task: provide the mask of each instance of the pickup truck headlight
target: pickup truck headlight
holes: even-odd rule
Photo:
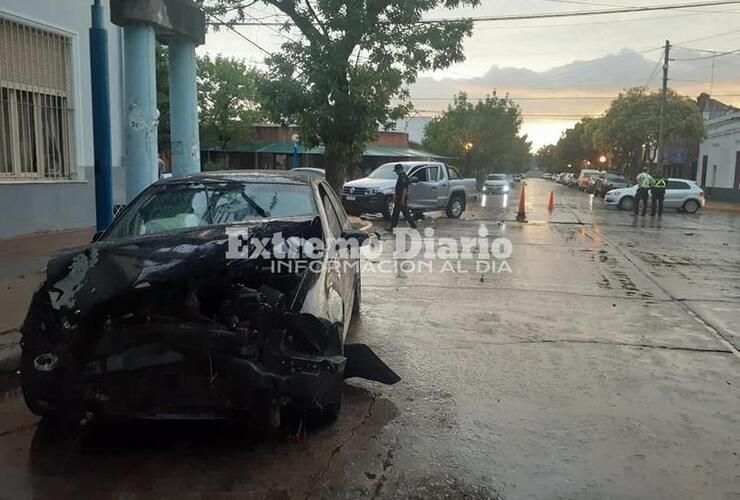
[[[511,188],[507,185],[506,185],[504,186],[503,187],[503,192],[508,192],[510,189]]]

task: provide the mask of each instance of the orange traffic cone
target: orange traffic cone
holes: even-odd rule
[[[554,208],[554,195],[552,190],[550,193],[550,194],[548,206],[548,210],[551,214],[553,212]]]
[[[525,205],[525,184],[522,185],[520,200],[519,202],[518,213],[515,219],[519,222],[526,222]]]

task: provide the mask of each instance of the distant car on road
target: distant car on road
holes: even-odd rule
[[[548,172],[547,172],[542,175],[542,177],[546,180],[552,180],[553,178],[553,174]]]
[[[602,174],[597,170],[588,169],[584,169],[580,171],[578,179],[578,187],[583,191],[587,192],[591,192],[593,186],[594,178]]]
[[[444,209],[449,218],[459,218],[465,210],[467,202],[476,198],[478,194],[476,178],[463,178],[457,169],[440,162],[407,161],[387,163],[379,167],[366,177],[345,183],[342,192],[342,203],[347,213],[354,215],[380,213],[388,220],[391,216],[395,203],[394,194],[397,177],[393,167],[397,164],[401,164],[411,180],[408,197],[408,206],[415,214]]]
[[[673,178],[668,178],[667,183],[664,201],[664,208],[673,208],[690,213],[694,213],[705,205],[705,195],[702,189],[696,182],[692,180]],[[632,210],[634,207],[637,185],[634,186],[612,190],[606,193],[604,201],[607,206],[611,206],[621,210]]]
[[[483,189],[482,188],[483,194],[499,194],[508,193],[510,189],[510,182],[506,174],[489,174],[484,182]]]
[[[515,182],[520,182],[523,180],[524,176],[523,174],[513,174],[512,176],[512,180]]]
[[[604,172],[594,178],[593,189],[594,195],[603,196],[609,191],[615,189],[628,187],[629,185],[627,180],[621,173],[615,172]]]

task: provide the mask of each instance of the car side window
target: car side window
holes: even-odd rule
[[[323,207],[326,214],[328,224],[331,234],[334,238],[338,238],[341,234],[342,228],[339,218],[337,216],[331,201],[330,195],[326,187],[322,183],[319,186],[319,192]]]
[[[668,181],[666,187],[666,189],[671,190],[688,190],[691,188],[690,187],[687,183],[678,181]]]
[[[424,182],[429,180],[428,175],[428,168],[424,167],[419,167],[410,174],[410,179],[414,179],[420,182]]]
[[[431,166],[426,169],[428,173],[428,180],[434,182],[438,180],[438,175],[439,167],[437,166]]]
[[[349,228],[350,225],[348,220],[347,215],[338,197],[331,187],[327,187],[327,193],[335,214],[339,222],[339,224],[342,230],[350,229]]]
[[[449,177],[451,180],[454,179],[462,179],[462,177],[458,170],[454,167],[449,166],[447,167],[448,169]]]

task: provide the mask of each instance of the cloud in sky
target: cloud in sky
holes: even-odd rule
[[[493,66],[480,77],[468,78],[446,78],[422,77],[410,90],[416,108],[423,114],[435,114],[445,109],[455,93],[465,91],[471,99],[481,98],[495,91],[500,95],[510,95],[521,108],[525,119],[524,132],[529,134],[536,148],[544,144],[556,142],[562,130],[572,125],[582,116],[602,114],[613,98],[624,89],[637,86],[647,86],[657,90],[662,80],[661,52],[653,51],[644,54],[625,48],[616,53],[585,61],[576,61],[540,72],[529,69]],[[681,59],[695,59],[705,57],[707,53],[675,47],[670,57],[677,59],[670,64],[670,87],[682,94],[693,98],[711,89],[719,98],[730,103],[740,103],[740,56],[725,56],[721,65],[716,64],[712,71],[712,58],[687,61]]]
[[[445,70],[423,74],[412,90],[412,96],[424,97],[415,101],[416,109],[437,111],[444,109],[455,91],[465,89],[474,98],[495,90],[516,97],[525,114],[524,130],[533,140],[535,147],[556,141],[561,131],[575,122],[577,116],[603,113],[610,99],[584,99],[588,97],[614,96],[624,88],[646,84],[655,70],[651,87],[657,89],[660,83],[658,62],[662,45],[667,38],[677,45],[696,49],[729,50],[737,48],[740,37],[740,7],[729,5],[707,8],[695,8],[645,14],[627,14],[559,19],[476,24],[473,35],[465,41],[465,60]],[[712,59],[671,63],[671,87],[692,97],[712,89],[714,94],[740,94],[740,55],[716,58],[712,85]],[[592,0],[570,1],[562,0],[483,0],[477,9],[437,9],[429,14],[428,18],[500,15],[599,9],[608,5],[621,6],[657,5],[655,0]],[[199,51],[242,58],[259,66],[266,55],[228,30],[209,33],[205,44]],[[254,26],[237,28],[240,32],[270,52],[277,52],[285,38],[273,28]],[[277,11],[258,3],[249,9],[252,15],[261,18]],[[698,57],[708,54],[675,47],[674,58]],[[740,98],[721,96],[721,100],[738,105]],[[527,99],[542,96],[560,99]],[[582,99],[561,99],[574,96]]]

